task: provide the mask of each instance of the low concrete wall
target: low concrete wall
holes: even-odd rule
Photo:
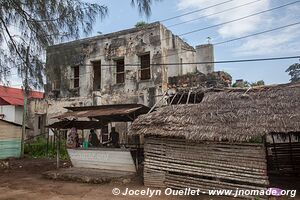
[[[126,149],[102,148],[98,148],[100,149],[68,149],[68,152],[73,166],[76,167],[82,168],[103,169],[120,171],[135,172],[136,172],[136,169],[130,151]]]

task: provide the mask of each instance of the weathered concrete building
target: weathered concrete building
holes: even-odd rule
[[[206,74],[214,71],[214,64],[184,64],[187,63],[213,61],[213,46],[209,44],[196,46],[196,49],[185,42],[157,21],[144,27],[130,29],[117,32],[74,41],[60,44],[49,47],[47,51],[47,89],[49,100],[48,119],[67,110],[61,109],[65,106],[83,106],[113,104],[130,103],[139,103],[149,106],[153,106],[158,99],[168,90],[168,78],[192,73],[201,72]]]

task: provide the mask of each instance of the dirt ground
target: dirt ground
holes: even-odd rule
[[[45,179],[42,175],[43,172],[55,169],[56,164],[54,160],[42,159],[31,159],[27,158],[25,159],[11,160],[9,169],[0,168],[0,200],[14,200],[18,199],[27,200],[38,200],[43,199],[58,200],[62,199],[67,200],[75,200],[80,199],[89,200],[102,199],[100,200],[123,199],[151,199],[156,200],[163,199],[194,200],[192,199],[213,200],[225,200],[236,199],[238,198],[220,197],[214,197],[206,195],[196,196],[172,196],[158,195],[150,198],[147,196],[136,196],[112,195],[112,189],[119,188],[121,192],[125,192],[126,188],[133,189],[147,189],[139,179],[135,180],[129,183],[123,183],[115,182],[101,185],[56,181]],[[69,163],[62,163],[62,167],[68,167]],[[300,198],[292,198],[295,199],[300,199]]]

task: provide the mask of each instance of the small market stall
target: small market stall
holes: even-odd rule
[[[66,107],[69,111],[54,118],[61,120],[48,126],[60,139],[60,133],[63,130],[71,130],[69,129],[81,130],[81,144],[77,145],[72,148],[68,148],[68,152],[73,166],[75,167],[84,168],[103,169],[120,171],[135,172],[138,164],[139,142],[130,143],[127,136],[127,130],[123,130],[123,133],[121,137],[118,136],[118,146],[111,144],[110,136],[106,136],[109,125],[112,130],[116,128],[117,123],[126,123],[134,121],[137,116],[149,112],[150,108],[140,104],[119,104],[115,105],[104,105],[98,106],[76,107]],[[100,139],[99,145],[93,146],[86,144],[87,139],[85,130],[93,131],[98,129],[101,133],[98,137],[106,137],[107,141],[104,142]],[[119,126],[124,129],[125,126]]]

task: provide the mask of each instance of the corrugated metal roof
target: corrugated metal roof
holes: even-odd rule
[[[58,118],[74,117],[78,118],[83,117],[100,117],[107,116],[122,115],[126,115],[136,111],[137,110],[138,110],[142,107],[136,107],[138,108],[133,108],[127,109],[123,108],[111,109],[104,109],[94,110],[80,111],[68,112],[64,114],[57,117]]]
[[[102,124],[98,121],[59,121],[61,122],[56,122],[46,127],[49,127],[47,128],[62,129],[69,129],[74,127],[80,130],[89,129],[98,129],[103,128],[103,124]]]
[[[0,85],[0,105],[16,105],[23,106],[24,104],[24,90],[18,88],[14,88],[3,86]],[[29,98],[40,99],[41,99],[44,97],[44,93],[42,92],[34,91],[30,91],[29,96]]]
[[[94,118],[99,120],[104,123],[111,122],[127,122],[132,121],[138,116],[142,114],[147,114],[145,113],[149,112],[150,108],[141,104],[118,104],[114,105],[103,105],[99,106],[77,107],[65,107],[70,110],[75,110],[73,111],[64,113],[64,114],[54,117],[52,118],[65,119],[70,119],[72,120],[82,118]]]
[[[23,106],[24,104],[24,99],[21,99],[13,97],[5,96],[1,96],[0,98],[6,102],[7,103],[1,104],[4,105],[12,105]]]
[[[148,107],[142,104],[107,104],[109,105],[104,105],[90,106],[86,106],[70,107],[63,107],[65,108],[72,111],[82,111],[104,109],[114,109],[123,108],[128,109],[132,108],[143,107],[148,108]]]

